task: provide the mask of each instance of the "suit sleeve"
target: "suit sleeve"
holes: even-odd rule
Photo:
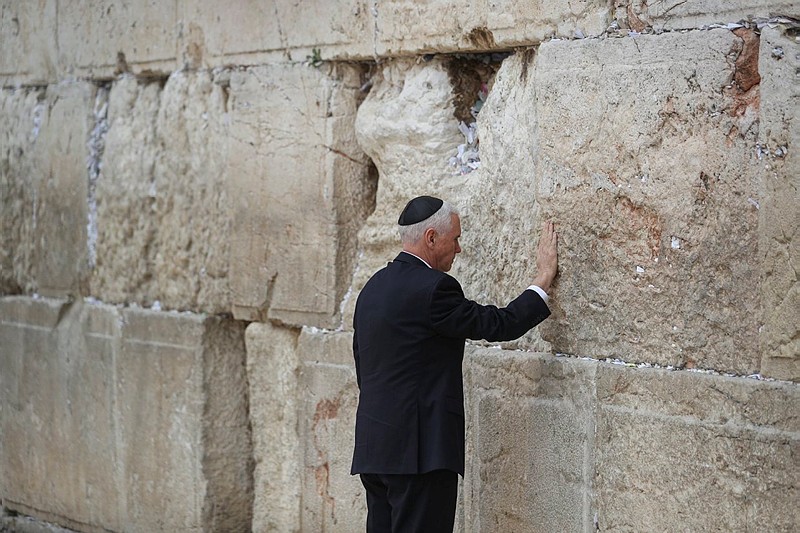
[[[503,308],[490,305],[484,306],[465,298],[458,282],[450,276],[444,276],[436,286],[431,294],[430,314],[433,328],[437,333],[449,337],[475,339],[484,339],[488,341],[504,341],[517,339],[550,315],[550,311],[541,297],[534,291],[526,290],[518,297]]]

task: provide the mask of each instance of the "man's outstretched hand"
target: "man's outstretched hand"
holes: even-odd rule
[[[556,276],[558,268],[557,250],[558,238],[553,222],[547,220],[543,227],[537,250],[536,264],[537,268],[537,275],[533,283],[548,293],[551,285]]]

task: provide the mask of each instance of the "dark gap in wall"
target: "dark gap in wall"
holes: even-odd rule
[[[501,65],[503,60],[511,54],[509,51],[500,53],[472,54],[456,54],[448,56],[447,63],[448,74],[453,88],[454,117],[460,122],[471,123],[475,121],[474,107],[483,105],[479,103],[481,93],[488,94],[491,90],[495,76]]]

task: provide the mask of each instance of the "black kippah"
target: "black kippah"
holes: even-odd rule
[[[404,226],[415,224],[425,220],[437,212],[443,204],[443,200],[429,196],[420,196],[410,200],[401,213],[398,221],[399,225]]]

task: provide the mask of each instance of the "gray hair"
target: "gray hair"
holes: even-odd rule
[[[445,200],[441,207],[432,215],[426,219],[414,224],[405,226],[399,226],[399,232],[403,245],[411,245],[416,243],[422,239],[426,230],[432,227],[438,234],[443,234],[449,232],[452,228],[452,214],[459,215],[458,210]]]

